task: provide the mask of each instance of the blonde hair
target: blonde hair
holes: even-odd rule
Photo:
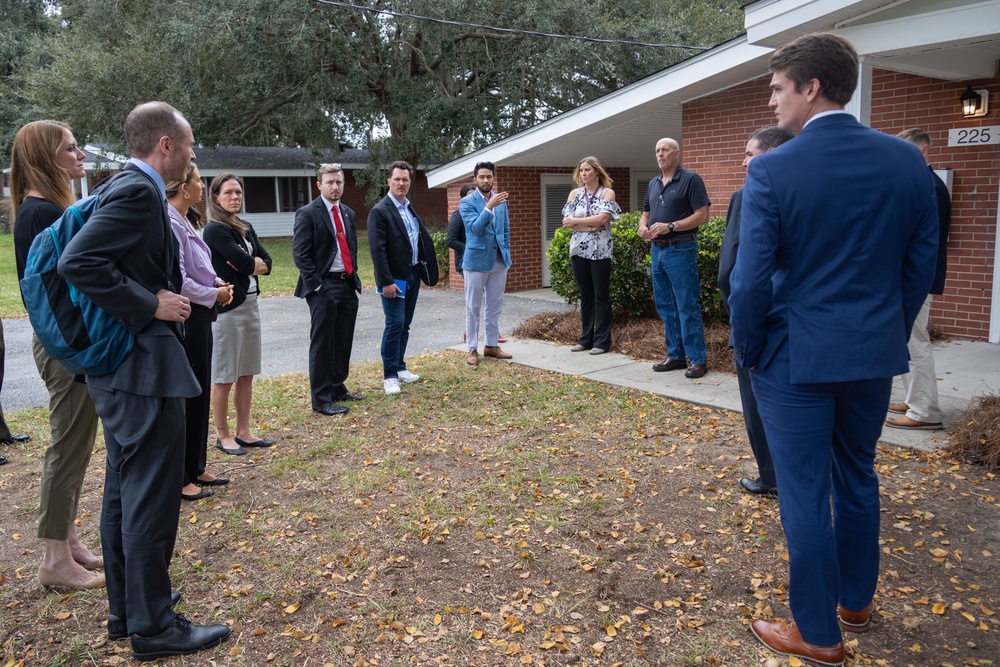
[[[76,199],[71,183],[72,179],[68,171],[57,163],[57,158],[65,143],[64,131],[73,131],[67,124],[52,120],[40,120],[26,124],[17,132],[13,144],[11,156],[10,183],[14,216],[29,191],[33,189],[62,209],[69,207]]]
[[[580,168],[585,163],[589,164],[597,173],[598,181],[598,185],[603,187],[610,188],[613,186],[613,180],[602,166],[596,157],[589,156],[580,160],[573,172],[573,180],[578,186],[583,187],[583,183],[580,177]]]
[[[184,181],[171,181],[166,184],[165,189],[168,200],[173,198],[178,194],[182,185],[188,185],[192,183],[192,178],[197,167],[196,163],[191,162],[185,172]],[[193,203],[189,208],[186,216],[188,220],[195,229],[201,229],[206,223],[200,209]]]
[[[218,222],[244,236],[250,227],[235,215],[223,209],[216,200],[219,193],[226,182],[233,180],[237,181],[245,193],[245,188],[243,179],[234,173],[224,171],[213,178],[209,189],[208,204],[210,220]]]

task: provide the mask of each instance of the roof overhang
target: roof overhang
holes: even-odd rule
[[[658,138],[669,136],[682,142],[681,115],[683,104],[765,75],[773,49],[803,34],[823,30],[834,31],[850,39],[866,62],[885,69],[953,81],[973,80],[994,77],[1000,54],[1000,0],[762,0],[745,7],[747,34],[491,145],[450,162],[427,173],[430,188],[470,177],[475,162],[488,159],[500,166],[546,167],[575,165],[583,155],[598,155],[605,167],[653,168],[652,147]]]

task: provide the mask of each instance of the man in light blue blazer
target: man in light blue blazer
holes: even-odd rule
[[[751,370],[751,380],[773,457],[781,501],[779,510],[789,550],[789,605],[795,624],[758,619],[750,627],[759,640],[774,651],[824,665],[843,665],[844,653],[841,630],[861,633],[869,628],[879,568],[879,485],[873,462],[894,375],[907,371],[906,338],[933,281],[938,231],[934,184],[919,152],[911,143],[866,128],[844,110],[858,83],[858,56],[849,41],[832,33],[804,35],[777,50],[771,58],[771,105],[779,126],[800,136],[751,161],[743,197],[739,250],[732,278],[730,305],[734,347],[738,363]]]
[[[479,323],[485,297],[485,313],[484,317],[485,339],[484,356],[500,359],[509,359],[513,357],[498,346],[500,316],[502,311],[507,272],[511,265],[510,248],[510,228],[507,203],[508,192],[493,192],[495,165],[491,162],[476,163],[474,171],[476,189],[461,200],[459,208],[466,232],[466,245],[462,263],[466,309],[466,326],[468,350],[467,363],[473,366],[479,363],[478,344]]]

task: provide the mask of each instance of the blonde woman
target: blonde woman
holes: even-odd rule
[[[41,478],[37,536],[45,541],[43,559],[37,572],[40,585],[74,589],[92,589],[105,586],[105,574],[92,571],[103,566],[103,559],[93,554],[78,537],[75,522],[84,477],[95,442],[98,421],[93,402],[84,383],[75,381],[59,362],[47,356],[37,337],[33,336],[32,344],[36,366],[49,394],[49,417],[51,440],[46,450]],[[69,125],[51,120],[30,122],[18,131],[12,147],[10,179],[15,222],[14,227],[15,259],[19,279],[23,277],[31,241],[50,226],[76,200],[70,181],[84,176],[83,158]]]
[[[612,311],[610,295],[610,281],[612,266],[612,244],[611,222],[619,218],[620,209],[615,200],[615,193],[611,188],[613,181],[596,158],[591,156],[581,159],[573,173],[573,180],[579,187],[571,192],[563,209],[563,226],[572,229],[569,251],[572,269],[579,289],[582,326],[582,332],[577,344],[570,349],[575,352],[590,350],[590,354],[597,355],[607,352],[611,345]]]

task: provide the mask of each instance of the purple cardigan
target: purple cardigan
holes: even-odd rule
[[[182,278],[181,294],[192,302],[208,308],[213,308],[216,304],[218,292],[216,286],[218,279],[212,266],[210,250],[202,239],[173,205],[168,203],[168,212],[173,233],[177,240],[179,249],[178,256]]]

